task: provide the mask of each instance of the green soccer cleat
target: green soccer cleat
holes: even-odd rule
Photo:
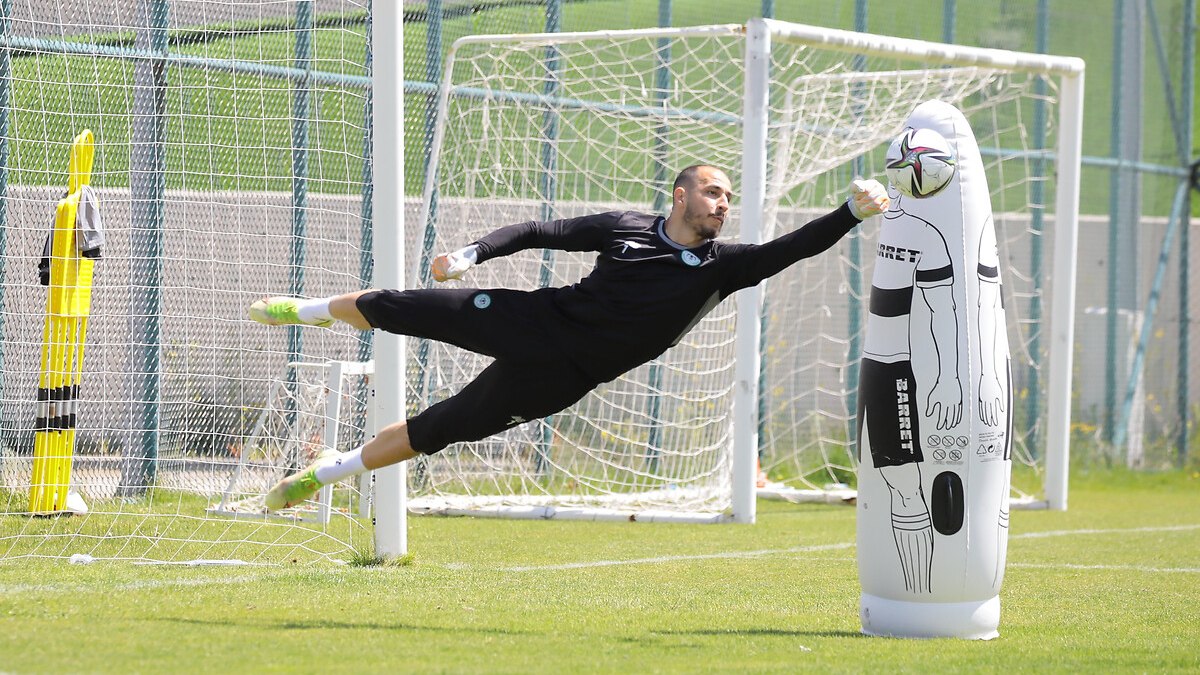
[[[277,483],[265,496],[265,505],[268,511],[275,511],[295,506],[311,498],[323,486],[317,479],[315,475],[316,469],[330,459],[336,457],[338,453],[327,450],[321,453],[314,462],[299,472],[286,477]]]
[[[329,327],[335,322],[331,319],[309,323],[302,321],[298,315],[298,298],[283,296],[276,296],[262,299],[255,302],[250,306],[249,312],[250,318],[260,323],[273,326],[282,325],[309,325],[321,327]]]

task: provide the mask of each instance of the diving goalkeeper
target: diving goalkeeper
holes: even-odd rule
[[[265,497],[268,510],[290,507],[308,499],[323,485],[424,454],[435,454],[451,443],[479,440],[519,424],[552,415],[574,404],[597,386],[655,358],[677,342],[713,307],[735,291],[757,284],[798,261],[826,251],[864,219],[888,209],[886,188],[874,180],[855,180],[847,203],[798,229],[762,245],[716,242],[733,199],[730,179],[717,166],[697,165],[684,169],[673,183],[671,213],[666,218],[629,211],[604,213],[546,222],[527,222],[500,228],[459,250],[436,257],[431,268],[435,280],[459,279],[471,266],[531,248],[599,252],[593,271],[573,286],[533,290],[471,289],[367,290],[323,299],[272,297],[255,302],[250,309],[252,319],[270,325],[298,324],[328,327],[337,319],[362,330],[376,329],[449,343],[494,358],[493,362],[458,393],[401,422],[387,426],[361,448],[345,453],[327,452],[302,471],[280,481]]]

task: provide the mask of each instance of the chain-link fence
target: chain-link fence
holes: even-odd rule
[[[1200,339],[1189,331],[1200,302],[1189,290],[1197,278],[1189,263],[1189,174],[1195,155],[1194,77],[1196,12],[1194,0],[1101,2],[1029,0],[1000,3],[971,3],[948,0],[917,2],[725,0],[517,0],[486,2],[405,2],[406,179],[411,215],[417,217],[443,60],[453,41],[462,35],[619,29],[743,22],[757,16],[835,28],[975,46],[1083,57],[1087,64],[1073,405],[1074,453],[1078,460],[1158,467],[1186,464],[1200,396],[1200,378],[1194,375]]]

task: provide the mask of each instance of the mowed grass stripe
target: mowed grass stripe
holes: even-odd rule
[[[1192,570],[1200,566],[1200,475],[1177,473],[1091,476],[1072,484],[1072,510],[1020,512],[1014,520],[999,639],[992,642],[880,640],[860,636],[853,508],[761,503],[756,526],[687,526],[418,518],[410,522],[410,545],[416,560],[409,566],[372,568],[303,564],[259,570],[135,565],[122,561],[81,565],[31,558],[0,565],[0,587],[23,592],[0,595],[0,669],[11,672],[485,672],[489,673],[774,672],[1197,672],[1200,624],[1192,620],[1200,595]],[[650,560],[662,562],[575,567],[574,563]]]

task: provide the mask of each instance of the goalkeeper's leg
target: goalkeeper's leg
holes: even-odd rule
[[[363,472],[402,462],[421,454],[432,455],[454,442],[480,440],[517,425],[555,414],[576,402],[596,386],[596,382],[566,361],[554,359],[546,362],[521,362],[495,361],[457,394],[434,405],[407,421],[388,425],[363,447],[346,453],[333,452],[321,456],[309,467],[279,482],[267,495],[266,506],[272,510],[290,507],[311,498],[321,487]]]
[[[328,450],[320,454],[314,463],[278,482],[266,495],[265,504],[268,510],[277,510],[295,506],[313,497],[321,487],[375,469],[407,460],[417,455],[409,442],[406,423],[400,422],[389,426],[380,431],[372,441],[357,449],[344,453]]]
[[[267,325],[308,325],[326,327],[331,326],[336,319],[345,322],[360,330],[369,330],[373,328],[357,307],[357,298],[371,291],[365,290],[326,298],[311,299],[283,296],[268,297],[254,302],[251,306],[249,312],[251,318]]]

